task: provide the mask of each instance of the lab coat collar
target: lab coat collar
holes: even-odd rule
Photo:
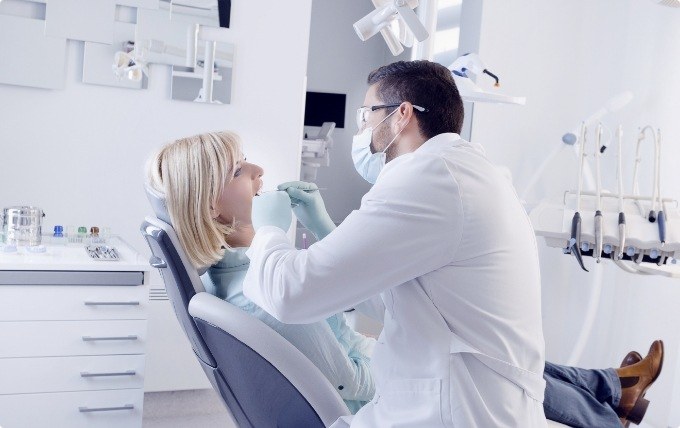
[[[486,154],[484,148],[480,144],[467,141],[463,139],[456,133],[443,133],[435,136],[426,141],[418,148],[413,153],[438,153],[445,149],[450,148],[464,146],[478,152],[485,157]]]
[[[454,133],[443,133],[435,136],[426,141],[419,147],[414,151],[417,153],[438,152],[445,148],[451,147],[466,143],[458,134]]]

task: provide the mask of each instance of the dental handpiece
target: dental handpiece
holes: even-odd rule
[[[600,122],[597,127],[596,144],[596,151],[594,155],[595,159],[596,179],[597,208],[594,219],[595,245],[594,253],[597,263],[601,263],[601,258],[603,247],[603,227],[601,205],[602,207],[601,196],[601,190],[602,186],[601,184],[600,153],[598,149],[602,147],[601,143],[602,139],[603,126]]]
[[[581,253],[581,244],[580,240],[581,232],[581,217],[579,212],[576,212],[572,220],[571,237],[568,244],[568,248],[575,257],[580,266],[584,271],[589,272],[585,267]]]
[[[666,217],[664,211],[660,210],[658,213],[657,222],[658,222],[659,236],[662,248],[665,244],[666,240]]]
[[[618,230],[619,232],[619,243],[618,258],[620,259],[623,257],[626,238],[626,224],[625,215],[622,211],[619,214]]]
[[[603,228],[602,224],[603,218],[601,210],[597,210],[595,216],[594,222],[595,230],[595,254],[597,263],[601,263],[601,256],[603,248]]]

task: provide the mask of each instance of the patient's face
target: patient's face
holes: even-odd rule
[[[238,162],[234,172],[233,177],[224,187],[222,192],[218,197],[216,210],[219,215],[216,220],[224,224],[231,224],[234,219],[236,220],[236,227],[252,225],[251,215],[252,209],[252,199],[262,187],[262,181],[263,169],[259,166],[248,162],[243,158]]]

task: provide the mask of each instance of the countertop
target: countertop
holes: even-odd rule
[[[49,242],[49,237],[43,237],[43,244],[46,248],[45,253],[38,253],[30,252],[26,246],[19,246],[16,252],[6,252],[2,251],[3,244],[0,244],[0,270],[67,270],[90,271],[149,271],[151,267],[146,259],[139,254],[118,236],[113,236],[104,244],[94,244],[98,245],[106,245],[115,248],[120,257],[120,260],[100,260],[92,259],[85,248],[86,244],[77,244],[55,245]]]

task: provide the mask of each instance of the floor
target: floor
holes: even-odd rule
[[[214,428],[237,428],[237,426],[215,392],[211,389],[198,390],[161,392],[144,393],[144,402],[143,428],[203,428],[207,427]],[[563,426],[549,420],[549,427],[564,427]],[[651,426],[643,423],[638,428],[651,428]]]
[[[212,427],[237,428],[230,415],[216,394],[212,389],[198,390],[144,393],[143,428],[199,428]]]

